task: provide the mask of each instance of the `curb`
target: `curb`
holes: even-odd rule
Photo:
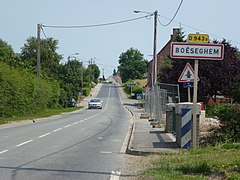
[[[178,149],[177,149],[173,151],[169,149],[165,148],[159,149],[158,150],[156,149],[155,151],[150,149],[151,150],[144,150],[132,148],[132,143],[134,138],[134,134],[136,126],[135,122],[136,120],[136,116],[134,112],[127,107],[125,106],[126,109],[131,113],[132,117],[132,124],[129,129],[130,133],[130,135],[127,146],[126,153],[126,154],[138,156],[144,156],[162,154],[172,154],[179,153]]]
[[[131,113],[132,117],[132,119],[131,117],[133,123],[132,124],[130,127],[130,137],[127,144],[126,154],[134,155],[139,156],[144,156],[152,154],[153,154],[155,153],[146,152],[138,150],[131,148],[132,146],[132,141],[134,137],[133,136],[135,129],[135,119],[136,117],[134,113],[129,108],[125,106],[126,109]]]

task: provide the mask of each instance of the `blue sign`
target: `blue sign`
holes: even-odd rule
[[[184,82],[183,85],[184,88],[187,88],[194,87],[194,82]]]
[[[130,86],[135,86],[137,85],[133,83],[131,84],[127,84],[127,86],[132,87]]]
[[[137,94],[136,98],[139,99],[143,99],[143,94]]]

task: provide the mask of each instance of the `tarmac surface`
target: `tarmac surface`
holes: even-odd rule
[[[146,155],[151,154],[172,153],[178,153],[179,149],[176,140],[175,136],[171,133],[167,133],[164,131],[164,127],[158,128],[153,128],[148,119],[145,115],[144,109],[138,106],[139,100],[129,99],[121,87],[119,85],[119,91],[123,104],[126,108],[132,115],[132,120],[131,118],[132,124],[129,132],[130,134],[126,136],[129,137],[128,147],[127,148],[126,153],[134,155]],[[87,103],[90,98],[96,97],[98,93],[101,88],[102,84],[98,84],[95,88],[93,88],[91,92],[91,96],[84,98],[79,105],[87,107]]]

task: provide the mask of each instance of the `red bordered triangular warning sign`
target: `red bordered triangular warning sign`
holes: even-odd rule
[[[188,62],[185,67],[178,80],[178,82],[194,82],[194,71],[192,67]],[[199,82],[199,77],[198,80]]]

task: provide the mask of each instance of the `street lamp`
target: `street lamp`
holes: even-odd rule
[[[157,56],[156,52],[157,38],[157,23],[158,11],[156,10],[152,13],[143,11],[135,10],[134,9],[134,13],[142,13],[149,14],[149,16],[153,16],[154,14],[154,38],[153,53],[152,71],[151,84],[152,88],[155,84],[156,86],[157,78]]]

